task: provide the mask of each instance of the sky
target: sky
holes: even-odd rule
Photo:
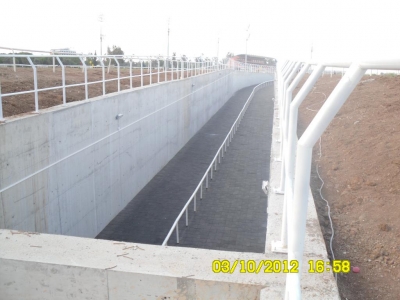
[[[3,0],[0,7],[0,47],[11,47],[36,50],[48,50],[56,48],[69,48],[81,53],[100,53],[100,25],[104,34],[103,51],[109,46],[115,45],[121,47],[125,54],[151,56],[167,54],[168,34],[168,19],[170,24],[169,55],[175,52],[179,55],[213,57],[224,58],[229,51],[236,54],[246,54],[246,40],[248,36],[247,53],[284,59],[309,60],[312,54],[314,60],[347,60],[400,58],[399,18],[400,2],[388,0],[373,1],[369,0],[358,1],[350,0],[267,0],[261,1],[249,0],[245,1],[227,0],[183,0],[105,1],[101,0],[69,1],[21,0],[17,2]],[[98,21],[100,13],[105,16],[102,24]]]

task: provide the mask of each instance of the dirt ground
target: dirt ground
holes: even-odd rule
[[[311,177],[311,186],[319,215],[320,222],[328,251],[331,232],[326,203],[321,198],[319,192],[322,183],[316,172],[317,165],[320,174],[325,183],[321,193],[330,202],[334,231],[333,250],[336,259],[349,259],[352,265],[360,268],[360,273],[338,274],[338,284],[341,297],[348,300],[363,299],[400,299],[400,210],[399,206],[400,184],[400,76],[391,75],[373,76],[366,75],[362,80],[326,130],[321,139],[321,157],[319,142],[315,145],[313,153],[313,165]],[[325,74],[317,83],[314,89],[300,107],[299,121],[299,138],[340,79],[341,75],[330,76]]]
[[[30,68],[18,68],[15,73],[11,67],[0,68],[0,81],[2,94],[32,90],[34,89],[33,70]],[[4,117],[8,117],[35,111],[35,102],[34,93],[2,97],[3,109],[3,113]],[[38,88],[48,88],[62,85],[62,71],[60,67],[57,67],[54,74],[52,67],[48,68],[37,68]],[[56,90],[44,91],[38,93],[39,105],[39,109],[42,109],[62,104],[63,100],[62,88]],[[80,68],[66,68],[66,85],[84,83],[84,74]],[[85,99],[85,86],[66,87],[66,102],[71,102]],[[93,83],[88,86],[88,98],[91,98],[102,95],[103,91],[102,83]],[[102,72],[101,68],[92,69],[88,68],[88,82],[102,81]],[[117,80],[106,82],[106,94],[118,91],[118,87]],[[141,86],[140,68],[133,71],[134,76],[132,86],[137,87]],[[106,80],[118,78],[117,67],[112,67],[109,73],[106,72],[105,76]],[[121,79],[120,86],[120,90],[130,89],[130,78]],[[149,73],[146,68],[143,69],[144,77],[143,84],[148,86],[150,79]],[[129,77],[129,70],[121,68],[120,77]],[[158,71],[152,69],[152,83],[158,83],[158,75],[153,73]],[[165,81],[165,74],[160,72],[160,82]],[[167,81],[171,80],[171,73],[167,73]],[[174,80],[179,75],[174,72]],[[189,70],[189,77],[191,75]],[[185,77],[187,76],[185,71]]]

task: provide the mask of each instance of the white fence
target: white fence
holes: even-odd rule
[[[366,74],[367,70],[400,70],[400,59],[396,60],[381,60],[362,62],[320,62],[322,63],[288,61],[278,64],[277,70],[278,84],[277,104],[279,109],[280,133],[281,150],[280,155],[276,160],[281,161],[281,184],[274,192],[284,195],[281,240],[274,242],[272,251],[288,253],[288,261],[297,260],[301,270],[304,249],[308,198],[310,187],[310,177],[312,157],[312,149],[336,114],[348,98],[362,77]],[[327,67],[340,68],[348,68],[348,69],[321,108],[299,140],[297,136],[297,128],[298,108]],[[301,299],[301,273],[292,273],[288,272],[285,299]],[[292,93],[310,67],[313,66],[313,71],[292,102]]]
[[[95,84],[102,84],[102,95],[106,95],[106,82],[117,82],[117,92],[121,91],[121,80],[129,80],[129,89],[133,89],[133,78],[140,78],[140,88],[145,84],[144,80],[148,79],[149,84],[160,83],[160,76],[164,75],[164,81],[172,81],[200,75],[225,69],[229,69],[248,72],[274,72],[274,67],[250,64],[244,64],[239,62],[231,61],[226,64],[219,62],[209,60],[205,61],[199,61],[194,58],[160,57],[144,57],[119,55],[106,55],[102,56],[88,55],[32,55],[10,54],[0,54],[0,67],[12,67],[16,73],[19,67],[32,67],[33,75],[34,88],[30,90],[20,91],[5,93],[1,93],[1,78],[0,81],[0,120],[3,120],[3,106],[2,99],[6,97],[27,94],[34,94],[35,108],[35,113],[39,112],[39,93],[41,92],[62,89],[63,105],[67,104],[66,88],[84,86],[85,88],[85,100],[89,99],[88,90],[89,86]],[[54,73],[57,67],[61,67],[62,75],[62,80],[61,85],[57,86],[42,88],[38,88],[38,78],[37,69],[43,67],[52,67]],[[84,82],[76,84],[66,84],[66,68],[81,68],[84,75]],[[102,72],[102,76],[101,80],[93,81],[88,81],[88,69],[92,68],[101,68]],[[106,67],[108,73],[113,62],[117,69],[117,78],[106,79]],[[39,65],[34,63],[35,58],[40,59],[46,58],[51,59],[52,64],[46,65]],[[79,60],[81,64],[71,65],[67,65],[63,63],[63,59],[72,59]],[[129,70],[129,76],[121,76],[121,69]],[[88,65],[88,60],[95,61],[98,67]],[[16,63],[16,59],[20,59],[26,60],[26,63]],[[2,64],[1,61],[8,61]],[[135,72],[135,70],[140,70],[140,72]]]

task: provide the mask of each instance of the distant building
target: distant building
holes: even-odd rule
[[[276,64],[276,60],[273,58],[261,56],[247,54],[247,63],[250,64],[266,65],[271,66],[275,66]],[[240,63],[245,63],[245,59],[246,55],[244,54],[239,54],[232,57],[230,58],[233,59],[235,61],[242,62]]]
[[[51,52],[55,54],[68,55],[77,55],[76,51],[72,50],[71,50],[68,48],[63,48],[59,49],[51,49]]]

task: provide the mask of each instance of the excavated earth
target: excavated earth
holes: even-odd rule
[[[345,259],[350,260],[352,267],[359,267],[359,273],[339,274],[337,280],[342,299],[384,299],[391,300],[400,299],[400,133],[400,77],[393,74],[365,76],[340,110],[322,136],[321,141],[314,146],[311,185],[327,249],[330,248],[331,229],[326,202],[321,199],[320,190],[322,183],[316,171],[317,166],[321,178],[325,183],[322,189],[322,196],[329,202],[334,231],[333,252],[336,259]],[[332,76],[324,74],[301,106],[299,116],[299,138],[341,78],[341,74]],[[305,77],[299,88],[305,82]]]

